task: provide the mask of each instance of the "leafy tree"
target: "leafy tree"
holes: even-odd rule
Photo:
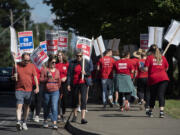
[[[30,18],[30,11],[29,13],[30,8],[28,4],[27,4],[25,0],[1,0],[0,3],[0,58],[1,64],[0,62],[0,67],[3,67],[12,66],[13,63],[12,58],[10,52],[10,35],[9,28],[8,28],[10,25],[10,10],[12,10],[13,14],[13,19],[14,21],[18,19],[19,17],[19,19],[14,25],[16,31],[20,31],[23,30],[23,23],[22,18],[25,17],[27,22],[27,28],[30,23],[31,23]]]
[[[142,33],[147,32],[147,26],[163,26],[167,27],[172,19],[180,20],[180,1],[178,0],[119,0],[62,0],[44,0],[45,4],[52,5],[52,12],[56,14],[57,17],[55,21],[54,20],[55,24],[59,25],[65,29],[71,28],[75,29],[78,34],[83,35],[88,37],[95,36],[102,34],[104,38],[111,38],[118,37],[122,38],[121,43],[134,43],[139,44],[139,34]]]
[[[34,24],[31,24],[33,25],[29,28],[33,31],[33,35],[35,47],[37,47],[41,41],[45,41],[45,31],[48,30],[53,30],[53,26],[50,25],[46,23],[38,23]]]

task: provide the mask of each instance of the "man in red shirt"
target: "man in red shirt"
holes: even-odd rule
[[[107,97],[109,97],[110,102],[110,106],[113,107],[113,65],[115,61],[112,57],[112,50],[108,49],[110,50],[107,50],[104,57],[100,58],[98,63],[97,64],[97,70],[100,70],[101,76],[102,89],[103,101],[104,108],[106,108],[107,101]],[[109,95],[108,92],[108,88],[109,90]]]
[[[28,130],[26,123],[29,112],[29,107],[31,96],[33,82],[32,84],[32,77],[34,77],[34,82],[35,80],[36,89],[33,91],[36,93],[40,92],[39,91],[38,81],[35,67],[34,66],[31,62],[30,64],[30,54],[26,53],[25,52],[22,56],[22,62],[18,63],[16,69],[17,67],[17,73],[14,73],[14,78],[17,78],[16,83],[16,90],[15,94],[16,98],[16,102],[17,106],[16,106],[17,124],[17,129],[20,130]],[[23,104],[24,106],[24,115],[23,124],[21,124],[21,115]]]

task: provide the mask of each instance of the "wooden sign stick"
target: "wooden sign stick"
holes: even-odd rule
[[[111,48],[113,51],[115,41],[116,39],[115,38],[113,39],[112,48]]]
[[[17,68],[16,57],[15,53],[12,53],[13,59],[14,59],[15,69],[16,77],[15,75],[15,80],[18,81],[18,75]]]
[[[163,53],[163,57],[164,56],[171,44],[171,43],[179,30],[180,30],[180,25],[175,32],[172,38],[166,47]]]
[[[155,26],[154,31],[154,44],[156,44],[156,38],[157,28]]]
[[[85,69],[84,71],[85,65],[85,58],[83,56],[82,66],[82,70],[84,73]],[[84,74],[82,74],[82,80],[84,80]]]
[[[100,46],[98,38],[97,39],[98,49],[99,47],[101,57],[103,57],[102,51]]]

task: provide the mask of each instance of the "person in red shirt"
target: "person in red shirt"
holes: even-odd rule
[[[149,107],[150,93],[147,83],[148,77],[148,72],[141,69],[144,67],[144,66],[146,58],[147,58],[145,50],[141,52],[139,61],[138,62],[138,67],[137,82],[137,92],[140,102],[141,107],[140,105],[140,107],[141,111],[144,107],[145,104],[146,112],[150,111],[149,110]]]
[[[151,45],[151,46],[148,52],[150,54],[147,58],[145,62],[145,66],[144,70],[147,71],[148,71],[148,84],[150,87],[150,105],[149,116],[152,117],[153,117],[153,113],[152,111],[155,105],[155,102],[157,95],[159,100],[160,114],[160,118],[164,118],[164,114],[165,98],[165,92],[168,85],[169,78],[166,72],[167,71],[169,66],[167,61],[165,57],[161,55],[161,53],[158,48],[157,45]]]
[[[48,60],[48,67],[41,71],[40,79],[40,82],[45,84],[44,97],[43,99],[44,103],[44,122],[43,126],[44,128],[48,128],[48,123],[47,119],[49,115],[51,108],[52,116],[52,120],[53,126],[52,124],[53,129],[57,129],[58,128],[57,124],[58,116],[58,102],[60,93],[59,91],[61,84],[60,74],[58,70],[55,67],[56,61],[56,57],[55,57],[52,55],[51,55]]]
[[[98,63],[97,64],[97,70],[100,70],[101,76],[102,89],[103,103],[104,108],[106,108],[107,102],[107,97],[109,98],[109,102],[111,107],[113,107],[113,65],[115,61],[112,57],[112,51],[113,50],[109,49],[107,51],[106,49],[105,56],[101,58],[100,58]],[[108,88],[109,90],[109,95],[108,92]]]
[[[130,53],[128,52],[124,51],[120,53],[120,55],[121,59],[116,61],[114,64],[114,68],[116,73],[115,78],[115,89],[119,91],[119,102],[121,111],[123,111],[123,104],[124,106],[126,111],[128,111],[130,107],[129,102],[130,98],[132,93],[135,88],[131,79],[130,74],[134,72],[134,70],[130,60],[129,61]],[[126,99],[123,99],[124,98]]]
[[[28,130],[27,125],[26,123],[29,112],[29,107],[31,99],[32,85],[32,77],[33,77],[35,81],[35,85],[36,87],[34,91],[36,93],[40,92],[39,91],[39,88],[37,76],[35,68],[33,64],[31,63],[30,62],[30,54],[28,53],[24,53],[22,56],[22,62],[18,63],[16,69],[17,67],[17,73],[14,73],[13,77],[14,79],[17,78],[16,83],[16,88],[15,86],[16,92],[15,91],[16,101],[16,105],[17,103],[16,109],[17,125],[16,123],[17,129],[18,130]],[[22,107],[24,107],[24,116],[23,125],[21,122]]]
[[[87,61],[85,61],[84,70],[82,70],[83,58],[82,59],[83,55],[82,50],[77,50],[76,55],[76,59],[71,61],[69,65],[67,78],[67,82],[68,84],[67,89],[70,91],[72,91],[73,101],[73,106],[72,104],[74,115],[72,121],[73,122],[77,122],[77,106],[79,103],[79,92],[81,95],[81,124],[85,124],[89,122],[85,119],[86,104],[87,88],[86,80],[91,74],[90,67]],[[84,78],[82,77],[84,74]]]
[[[59,99],[58,108],[58,118],[62,118],[60,119],[64,122],[65,120],[64,115],[66,110],[67,102],[68,99],[67,98],[68,93],[66,92],[68,92],[67,87],[67,75],[69,64],[67,60],[67,58],[63,52],[61,51],[59,51],[57,55],[57,62],[56,67],[59,71],[60,72],[61,86],[60,91],[61,91],[60,93],[61,95]]]
[[[35,93],[34,90],[36,87],[35,88],[35,83],[34,78],[32,78],[33,80],[33,88],[30,107],[31,112],[30,115],[30,119],[36,121],[34,122],[39,122],[39,118],[41,109],[42,98],[43,90],[43,84],[39,83],[39,93]],[[34,64],[34,66],[36,70],[38,82],[39,82],[40,75],[42,70],[43,70],[43,66],[41,69],[38,69]],[[36,112],[35,115],[35,119],[34,116],[34,111]]]

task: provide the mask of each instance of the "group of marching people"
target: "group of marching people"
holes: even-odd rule
[[[26,124],[29,112],[29,105],[32,119],[35,113],[34,121],[38,122],[42,104],[43,102],[43,114],[44,120],[43,127],[45,128],[49,127],[48,119],[50,115],[51,117],[53,130],[58,128],[57,123],[58,119],[65,120],[64,114],[65,114],[67,105],[70,100],[69,92],[71,92],[72,98],[73,117],[71,121],[73,122],[77,122],[78,106],[80,106],[81,112],[81,124],[85,124],[89,122],[85,118],[89,87],[92,85],[92,74],[93,70],[97,70],[100,74],[102,90],[102,98],[103,108],[106,109],[108,103],[111,107],[115,106],[119,106],[121,111],[128,111],[130,108],[130,102],[132,98],[135,101],[139,100],[142,108],[145,106],[147,115],[153,118],[153,110],[157,96],[159,98],[160,118],[164,118],[165,92],[169,80],[166,72],[168,69],[168,64],[166,58],[161,53],[156,45],[152,45],[147,52],[141,49],[133,54],[137,57],[130,58],[130,53],[127,51],[123,51],[119,54],[112,56],[112,50],[106,50],[104,56],[99,59],[96,64],[97,68],[93,68],[92,60],[89,61],[85,60],[83,64],[83,54],[82,50],[77,50],[75,58],[69,61],[68,60],[66,55],[61,51],[58,52],[56,56],[50,55],[46,66],[44,65],[40,70],[34,66],[30,61],[30,56],[27,52],[22,55],[22,62],[18,63],[14,71],[14,78],[16,81],[16,94],[15,92],[17,107],[16,106],[17,122],[17,130],[28,130],[27,124]],[[21,120],[21,113],[23,109],[24,114],[23,120]]]
[[[127,51],[122,51],[120,54],[120,58],[116,57],[115,56],[116,60],[112,58],[112,51],[107,49],[105,56],[98,61],[97,68],[101,73],[102,92],[102,96],[104,108],[106,108],[106,105],[109,103],[112,108],[113,105],[120,106],[120,110],[122,111],[126,110],[127,112],[130,108],[130,102],[133,99],[134,102],[138,101],[140,105],[140,109],[146,108],[146,113],[149,117],[153,117],[153,107],[154,109],[156,99],[158,98],[159,102],[160,111],[159,116],[160,118],[164,118],[165,94],[169,79],[166,72],[168,69],[168,63],[165,57],[161,53],[158,47],[155,44],[150,47],[148,51],[141,49],[133,53],[133,57],[130,58],[130,53]]]

